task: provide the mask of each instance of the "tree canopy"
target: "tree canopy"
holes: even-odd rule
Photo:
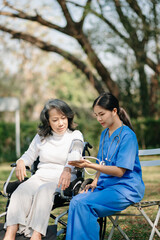
[[[0,31],[7,33],[14,39],[19,39],[29,43],[47,52],[54,52],[69,61],[81,71],[85,74],[86,78],[94,87],[99,93],[107,89],[118,97],[126,94],[128,100],[133,101],[133,90],[139,101],[140,111],[143,116],[152,115],[156,114],[157,110],[158,99],[160,92],[160,46],[159,42],[160,32],[160,15],[158,14],[160,10],[160,4],[158,0],[95,0],[86,0],[82,1],[70,0],[38,1],[24,1],[4,0],[1,4],[0,19],[1,17]],[[74,40],[78,50],[76,54],[71,45],[67,47],[55,40],[57,32],[63,36]],[[138,89],[133,87],[133,82],[137,85]],[[28,27],[28,23],[32,23],[32,28]]]

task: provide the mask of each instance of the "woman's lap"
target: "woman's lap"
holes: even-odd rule
[[[92,208],[96,212],[98,217],[101,217],[111,215],[116,212],[124,210],[127,207],[133,203],[127,199],[119,192],[112,187],[109,187],[105,189],[95,189],[94,192],[89,191],[86,193],[82,193],[76,196],[72,199],[71,204],[72,204],[76,207],[77,204],[86,204]]]

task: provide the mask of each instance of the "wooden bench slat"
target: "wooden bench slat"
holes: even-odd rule
[[[126,234],[120,227],[118,223],[119,217],[124,216],[129,216],[127,217],[134,216],[141,216],[147,221],[149,225],[152,229],[149,238],[149,240],[153,240],[155,233],[156,233],[159,238],[160,236],[160,230],[157,228],[160,217],[160,201],[144,201],[142,200],[141,202],[130,205],[133,207],[136,207],[139,212],[139,214],[134,213],[118,212],[108,217],[112,223],[112,228],[109,234],[108,239],[109,240],[111,240],[114,232],[114,229],[117,228],[121,234],[122,236],[123,234],[124,239],[129,240],[129,238]],[[158,149],[151,149],[139,150],[139,155],[140,157],[151,156],[156,156],[160,155],[160,148],[156,148]],[[143,160],[143,158],[140,162],[141,166],[143,167],[148,166],[146,167],[156,166],[160,166],[160,161],[159,159],[155,160]],[[152,207],[157,205],[158,207],[155,219],[153,220],[148,216],[144,210],[144,208]],[[114,218],[111,216],[115,216],[115,218]],[[152,157],[149,158],[152,159]]]
[[[156,155],[160,155],[160,148],[156,148],[158,149],[149,149],[139,150],[139,156],[147,156]]]
[[[147,166],[160,166],[160,160],[150,160],[148,161],[140,161],[140,163],[142,167]]]

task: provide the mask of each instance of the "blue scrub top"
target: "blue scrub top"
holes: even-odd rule
[[[139,159],[138,154],[138,144],[136,136],[134,132],[127,126],[123,126],[115,130],[109,138],[109,130],[107,129],[104,130],[101,135],[99,149],[97,157],[102,162],[102,144],[103,146],[103,160],[105,161],[105,165],[111,166],[115,166],[127,169],[125,173],[122,177],[117,177],[102,173],[101,173],[97,184],[100,188],[104,188],[111,187],[113,188],[125,196],[129,200],[135,203],[140,201],[143,197],[145,188],[142,178],[142,173]],[[120,139],[117,137],[120,133]]]

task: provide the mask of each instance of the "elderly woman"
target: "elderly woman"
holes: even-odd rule
[[[38,132],[35,136],[28,149],[17,162],[16,173],[17,178],[22,181],[26,175],[26,170],[25,166],[29,166],[39,157],[38,171],[26,181],[19,185],[12,195],[11,198],[7,214],[6,226],[7,228],[4,240],[14,240],[17,232],[24,235],[32,240],[41,240],[46,234],[50,213],[53,204],[54,196],[57,187],[61,187],[62,190],[66,189],[70,184],[72,167],[68,164],[68,154],[71,145],[74,139],[78,139],[83,141],[83,137],[80,131],[74,129],[74,125],[73,121],[74,115],[72,110],[65,102],[58,99],[50,99],[45,105],[41,113],[40,118],[41,122],[38,129]],[[71,153],[70,158],[71,160]]]

